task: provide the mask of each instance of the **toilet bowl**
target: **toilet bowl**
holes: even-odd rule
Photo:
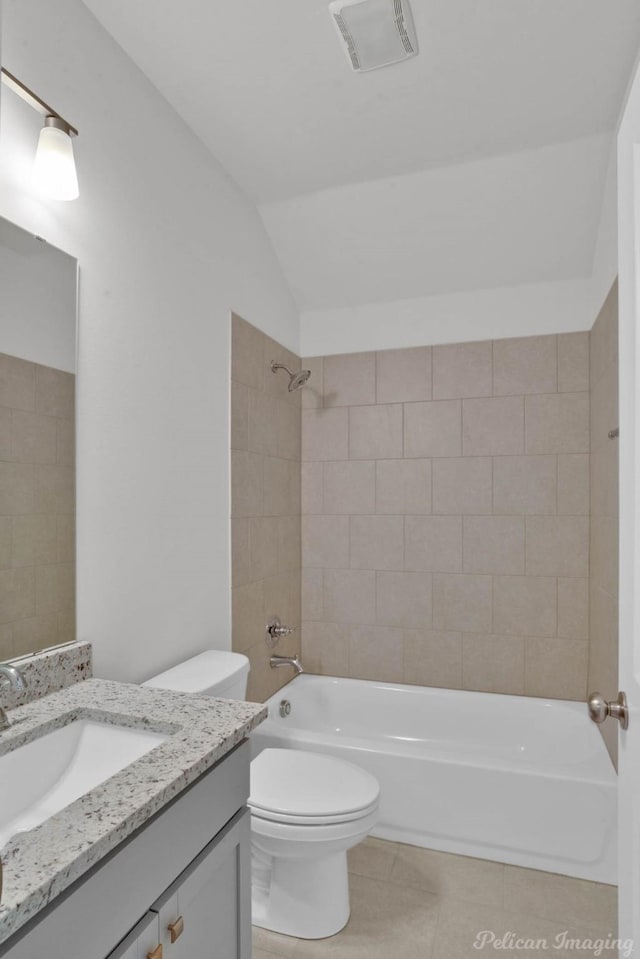
[[[292,749],[267,748],[252,761],[251,771],[252,883],[253,923],[273,931],[301,938],[315,939],[335,935],[349,919],[349,901],[346,852],[369,833],[377,821],[379,786],[375,778],[354,764],[329,756]]]
[[[378,819],[379,785],[375,777],[356,765],[331,756],[294,749],[266,748],[252,760],[250,796],[252,859],[252,923],[272,931],[305,939],[324,938],[335,934],[346,925],[350,913],[346,852],[369,834]],[[241,654],[210,650],[155,676],[142,685],[223,698],[245,699],[249,660]]]

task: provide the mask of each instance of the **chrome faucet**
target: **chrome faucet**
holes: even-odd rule
[[[26,689],[27,685],[24,675],[18,668],[10,664],[0,664],[0,688],[4,688],[8,687],[16,691],[20,691]],[[0,704],[0,730],[4,730],[10,727],[11,722],[4,708]]]
[[[298,675],[304,672],[304,668],[297,653],[295,656],[282,656],[272,655],[270,658],[270,664],[271,668],[276,668],[284,666],[292,666]]]

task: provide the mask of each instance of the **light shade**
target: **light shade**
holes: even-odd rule
[[[72,143],[67,124],[58,118],[50,116],[45,118],[45,125],[40,133],[33,169],[33,181],[36,188],[51,199],[68,201],[76,199],[79,195],[79,190]]]

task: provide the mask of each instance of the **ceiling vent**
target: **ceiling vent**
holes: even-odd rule
[[[331,0],[329,10],[352,68],[356,71],[367,71],[402,61],[417,55],[418,49],[415,29],[408,0]]]

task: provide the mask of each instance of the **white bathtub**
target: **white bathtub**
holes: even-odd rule
[[[616,883],[616,775],[597,728],[588,720],[585,704],[316,676],[304,673],[269,700],[269,717],[252,735],[254,754],[269,746],[300,748],[341,756],[371,771],[381,783],[380,821],[373,834],[383,838],[608,883]],[[278,706],[283,699],[291,704],[290,715],[281,718]]]

